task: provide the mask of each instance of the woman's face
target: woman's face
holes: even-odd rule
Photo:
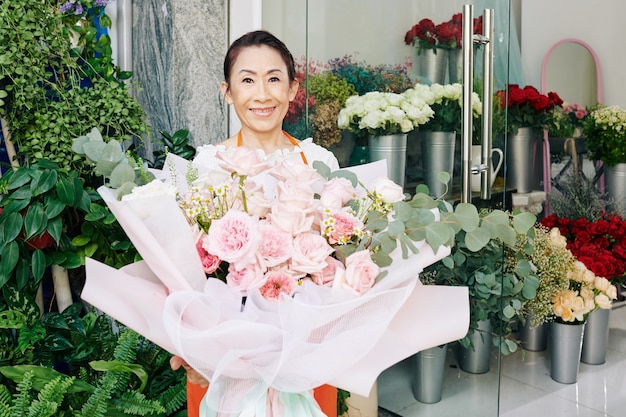
[[[241,50],[232,67],[230,78],[230,85],[222,82],[222,91],[228,103],[232,104],[243,126],[249,129],[260,132],[267,132],[277,129],[282,129],[282,123],[288,109],[290,101],[294,100],[298,87],[298,81],[289,81],[287,66],[277,51],[265,45],[259,46],[247,47]]]

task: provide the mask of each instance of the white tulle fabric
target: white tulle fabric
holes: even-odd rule
[[[304,281],[292,298],[284,297],[279,304],[268,303],[258,292],[251,291],[243,304],[240,297],[219,280],[206,278],[196,252],[191,231],[173,197],[156,197],[146,201],[117,201],[114,191],[102,187],[99,191],[145,261],[116,270],[91,259],[87,259],[87,279],[82,298],[174,354],[179,355],[211,382],[204,404],[216,413],[239,414],[266,398],[269,389],[287,393],[302,393],[326,383],[366,396],[381,371],[418,351],[458,339],[465,335],[469,322],[468,292],[465,288],[424,286],[419,283],[418,276],[422,269],[449,254],[449,248],[442,248],[435,254],[428,245],[421,243],[419,253],[405,259],[395,252],[393,265],[384,269],[388,274],[366,294],[357,296],[347,290],[322,287]],[[385,173],[386,165],[379,163],[353,169],[361,179]],[[203,149],[196,161],[208,165],[205,153]]]

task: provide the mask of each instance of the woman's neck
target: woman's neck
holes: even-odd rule
[[[270,155],[278,150],[287,149],[291,150],[294,146],[281,129],[276,132],[260,133],[242,130],[238,134],[238,143],[240,140],[240,146],[242,146],[253,149],[259,149],[263,150],[265,154]]]

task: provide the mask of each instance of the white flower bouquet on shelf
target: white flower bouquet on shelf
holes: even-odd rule
[[[381,92],[369,92],[360,96],[351,96],[346,101],[345,107],[340,110],[338,117],[338,128],[350,130],[355,133],[365,131],[370,135],[378,136],[404,133],[408,133],[429,120],[434,114],[432,110],[424,100],[408,100],[405,94]]]
[[[422,286],[417,278],[422,269],[448,255],[455,235],[454,226],[440,220],[455,215],[438,209],[438,202],[421,192],[408,202],[399,186],[378,174],[387,170],[384,161],[334,172],[316,161],[314,168],[287,158],[280,163],[266,161],[258,151],[233,148],[217,154],[222,163],[220,169],[208,169],[170,155],[161,179],[137,188],[119,200],[114,189],[101,187],[99,191],[144,260],[118,270],[87,258],[87,281],[81,297],[88,302],[189,363],[211,382],[204,404],[215,412],[238,413],[254,407],[265,407],[268,395],[286,405],[319,411],[309,390],[326,383],[366,396],[381,371],[421,350],[464,337],[470,321],[467,288]],[[190,179],[182,185],[175,180],[181,178]]]

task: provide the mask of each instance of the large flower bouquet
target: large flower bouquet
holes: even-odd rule
[[[585,120],[583,124],[583,130],[585,138],[585,144],[587,149],[594,160],[600,160],[605,164],[609,166],[613,166],[620,163],[626,163],[626,110],[619,106],[602,106],[590,112],[589,116]]]
[[[584,322],[590,312],[598,308],[608,309],[611,305],[611,301],[617,297],[616,289],[606,278],[598,276],[586,267],[584,263],[579,261],[567,247],[567,238],[560,233],[558,226],[549,229],[539,223],[535,228],[532,240],[532,250],[528,257],[535,266],[537,275],[539,279],[539,286],[535,297],[525,303],[524,310],[530,319],[530,324],[533,328],[549,321],[572,322]]]
[[[549,228],[558,228],[560,232],[567,240],[567,247],[575,257],[594,273],[616,282],[622,281],[626,273],[626,221],[619,216],[603,213],[599,219],[593,221],[586,218],[572,219],[550,215],[541,220],[541,224]]]
[[[509,84],[505,89],[497,91],[494,96],[494,101],[495,111],[506,112],[507,116],[506,120],[507,124],[506,132],[515,134],[520,127],[529,127],[535,129],[543,129],[547,127],[551,116],[551,110],[556,106],[561,106],[563,102],[556,92],[551,92],[546,95],[539,92],[535,87],[531,86],[520,87],[518,84]],[[495,130],[499,133],[505,133],[504,126],[495,126]]]
[[[309,390],[326,382],[365,396],[380,372],[417,351],[463,337],[468,327],[467,289],[418,286],[418,272],[450,253],[455,228],[437,218],[451,219],[456,213],[437,210],[437,203],[422,192],[407,202],[399,187],[377,173],[386,172],[384,161],[349,171],[331,172],[324,164],[304,165],[298,152],[281,162],[264,160],[259,152],[233,147],[214,155],[222,164],[217,168],[198,163],[189,168],[189,162],[170,155],[161,179],[136,188],[119,201],[114,190],[104,187],[98,190],[144,259],[118,271],[88,258],[84,299],[174,354],[180,355],[211,382],[204,404],[217,412],[232,413],[279,404],[270,414],[279,414],[280,407],[298,407],[318,413]],[[461,224],[473,216],[460,216]]]
[[[402,133],[407,133],[424,124],[434,115],[433,109],[422,99],[411,97],[403,93],[370,92],[360,96],[353,96],[347,99],[345,106],[339,113],[338,120],[339,127],[358,133],[365,130],[369,135],[381,136]]]
[[[420,130],[435,131],[451,131],[460,132],[462,115],[462,85],[458,83],[443,85],[435,83],[430,85],[422,84],[417,84],[411,89],[407,90],[404,94],[410,99],[415,98],[420,99],[430,106],[434,113],[432,117],[427,122],[420,126]],[[479,117],[482,113],[482,103],[477,93],[472,92],[472,112],[474,117]]]

